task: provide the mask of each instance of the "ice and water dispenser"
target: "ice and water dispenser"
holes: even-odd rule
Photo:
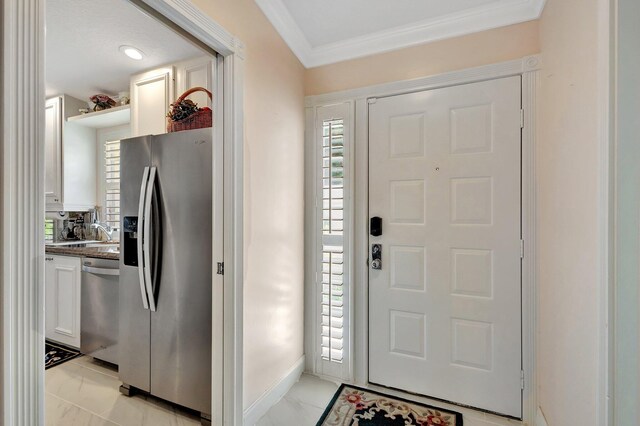
[[[138,240],[138,216],[125,216],[123,219],[122,242],[121,240],[123,260],[124,265],[138,267],[137,238]]]

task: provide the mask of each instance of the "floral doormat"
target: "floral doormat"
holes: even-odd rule
[[[58,365],[77,357],[81,355],[79,351],[53,344],[47,341],[45,344],[45,369],[48,369],[56,365]]]
[[[413,425],[422,426],[463,426],[462,414],[437,408],[386,395],[369,390],[343,384],[338,390],[316,426],[409,426]]]

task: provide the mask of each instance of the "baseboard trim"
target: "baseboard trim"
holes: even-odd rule
[[[540,407],[538,407],[535,422],[535,426],[548,426],[548,424],[544,415]]]
[[[258,420],[264,416],[269,410],[273,406],[279,402],[299,379],[304,370],[305,364],[305,357],[303,354],[296,362],[291,369],[287,372],[283,378],[268,390],[249,407],[244,412],[244,426],[254,426]]]

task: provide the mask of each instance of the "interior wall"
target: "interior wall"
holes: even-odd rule
[[[640,276],[638,261],[640,257],[640,119],[640,25],[640,2],[636,0],[618,0],[617,69],[617,89],[616,100],[617,104],[616,207],[616,298],[615,339],[616,345],[615,368],[615,424],[621,426],[636,424],[640,414],[640,396],[639,392],[640,376],[639,360],[640,314],[640,293],[638,287]]]
[[[305,95],[315,95],[396,81],[418,78],[457,70],[507,61],[539,53],[538,20],[523,23],[464,36],[439,41],[315,68],[308,69],[305,74]]]
[[[303,354],[303,293],[304,237],[303,232],[304,196],[304,68],[259,9],[253,0],[192,0],[195,4],[243,42],[246,46],[244,112],[245,127],[244,160],[244,381],[244,408],[248,407],[282,378]]]
[[[537,356],[539,405],[550,426],[571,425],[598,425],[597,410],[599,331],[599,257],[599,164],[598,115],[598,64],[596,52],[598,44],[598,0],[548,0],[540,22],[540,44],[543,68],[540,79],[537,152],[537,208],[538,352]]]

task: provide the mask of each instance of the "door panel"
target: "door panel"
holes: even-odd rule
[[[144,308],[140,285],[138,267],[126,265],[124,260],[130,255],[129,250],[137,251],[136,245],[123,244],[120,258],[119,319],[119,377],[125,383],[145,391],[150,391],[150,311]],[[122,223],[124,217],[137,217],[140,195],[140,191],[144,168],[150,165],[151,158],[150,147],[150,138],[142,137],[121,141],[121,220],[120,229],[124,229]],[[138,223],[142,224],[141,218]]]
[[[45,314],[46,318],[45,334],[47,339],[78,348],[81,344],[80,335],[80,297],[81,285],[80,258],[74,257],[47,255],[45,265],[45,284],[46,292],[45,296],[46,304]]]
[[[159,282],[157,292],[157,311],[152,314],[151,333],[151,392],[157,396],[205,413],[211,412],[212,263],[212,131],[211,128],[174,133],[154,138],[152,149],[152,164],[157,167],[157,184],[155,189],[158,197],[161,247],[159,252],[160,258]]]
[[[61,114],[62,102],[62,98],[56,97],[46,101],[45,117],[45,192],[47,204],[62,203],[62,171],[61,167],[62,145],[62,118]]]
[[[517,417],[521,417],[521,323],[520,186],[521,133],[520,118],[520,76],[379,99],[369,109],[370,150],[369,215],[383,217],[383,235],[370,238],[370,244],[382,244],[382,270],[370,270],[369,381],[375,383]]]

